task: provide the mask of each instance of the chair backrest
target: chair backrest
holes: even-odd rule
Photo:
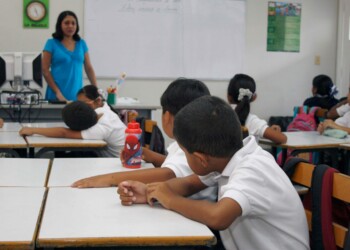
[[[243,139],[247,137],[248,135],[249,137],[249,132],[247,127],[243,126],[241,126],[242,135]]]
[[[143,132],[142,133],[141,142],[142,146],[146,147],[153,151],[158,152],[156,153],[166,154],[165,149],[165,141],[161,131],[157,125],[157,122],[151,119],[137,118],[137,119],[140,123],[141,128]]]
[[[350,203],[350,176],[345,175],[340,173],[333,173],[333,184],[332,197],[344,202],[345,203]],[[301,162],[296,165],[294,173],[291,178],[293,182],[302,185],[306,187],[311,188],[312,184],[312,178],[315,167],[315,165],[307,163]],[[332,225],[334,234],[335,243],[337,247],[345,249],[345,244],[346,238],[349,233],[348,228],[338,223],[333,221]],[[305,210],[310,232],[312,229],[312,225],[313,215],[311,210],[305,208]],[[333,211],[321,211],[323,212],[332,214]]]

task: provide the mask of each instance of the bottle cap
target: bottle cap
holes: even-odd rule
[[[132,121],[128,123],[127,128],[125,132],[128,133],[142,133],[142,130],[140,128],[140,124],[134,120],[132,120]]]

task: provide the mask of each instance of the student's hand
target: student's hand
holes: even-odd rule
[[[147,187],[144,183],[136,181],[125,181],[118,184],[117,193],[119,194],[122,205],[129,206],[133,204],[143,204],[147,203],[147,196],[146,198],[147,192]]]
[[[151,150],[145,147],[143,147],[142,150],[142,159],[146,162],[148,163],[151,162],[150,156],[150,152],[152,152]]]
[[[123,166],[125,162],[124,155],[124,149],[122,149],[120,153],[120,159]]]
[[[278,125],[271,125],[270,128],[275,131],[280,132],[281,132],[281,127]]]
[[[321,135],[324,131],[325,129],[323,123],[322,121],[321,124],[320,122],[317,128],[317,130]]]
[[[20,135],[23,136],[29,136],[34,134],[33,130],[32,129],[32,128],[27,127],[23,127],[19,132]]]
[[[325,121],[324,119],[323,125],[324,129],[329,128],[337,128],[337,124],[332,120],[330,119],[326,119]]]
[[[157,201],[164,207],[168,209],[170,208],[170,203],[172,199],[172,197],[176,196],[177,194],[172,191],[172,190],[166,182],[158,182],[154,183],[151,183],[147,185],[147,202],[151,205],[152,205]]]
[[[89,188],[106,187],[111,186],[103,180],[104,179],[98,176],[94,176],[96,177],[92,177],[81,179],[77,181],[72,184],[71,183],[71,187],[76,188]]]
[[[4,123],[4,120],[0,118],[0,128],[2,128]]]

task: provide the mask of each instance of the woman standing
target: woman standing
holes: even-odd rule
[[[97,86],[95,73],[91,64],[88,52],[88,48],[84,40],[78,35],[79,29],[78,19],[74,12],[70,11],[63,11],[58,17],[56,25],[56,31],[52,35],[53,38],[47,40],[43,52],[42,65],[43,75],[48,85],[45,98],[48,100],[58,100],[63,101],[72,100],[76,100],[77,92],[83,87],[83,66],[91,84]]]

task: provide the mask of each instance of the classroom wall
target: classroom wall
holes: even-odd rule
[[[246,46],[244,68],[244,72],[254,77],[257,83],[258,98],[252,106],[252,111],[262,118],[267,119],[272,115],[291,115],[293,106],[302,104],[303,100],[311,95],[311,81],[314,76],[321,73],[328,74],[335,80],[336,75],[341,75],[337,71],[337,52],[338,20],[338,0],[324,0],[292,1],[302,3],[301,44],[300,53],[266,52],[267,24],[267,4],[269,0],[247,0],[246,27]],[[41,51],[46,40],[53,32],[57,16],[62,10],[69,9],[75,12],[78,16],[80,23],[82,37],[84,37],[84,26],[83,21],[84,0],[50,0],[50,29],[22,29],[22,0],[0,0],[0,30],[1,34],[0,45],[0,51]],[[120,91],[120,95],[138,98],[141,102],[149,104],[159,104],[159,98],[171,79],[132,79],[128,78]],[[225,99],[228,81],[205,81],[212,93]],[[104,88],[114,83],[116,79],[97,79],[100,86]],[[314,65],[315,56],[321,56],[321,65]],[[347,88],[342,88],[339,97],[347,94]],[[350,58],[350,50],[340,52]],[[340,0],[341,4],[350,5],[346,0]],[[348,18],[349,13],[341,13]],[[349,40],[343,42],[348,45]],[[232,72],[233,75],[239,72]],[[345,77],[346,81],[350,80]]]

